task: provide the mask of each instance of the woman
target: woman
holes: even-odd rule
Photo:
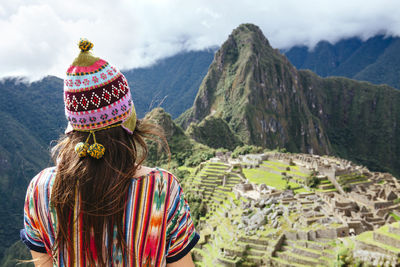
[[[155,126],[137,119],[128,84],[122,73],[102,59],[93,56],[90,51],[94,44],[82,39],[79,44],[81,52],[68,69],[64,87],[65,112],[69,123],[65,135],[52,151],[57,166],[44,170],[32,179],[27,191],[24,212],[24,228],[21,232],[21,239],[30,248],[35,266],[194,266],[189,252],[198,241],[199,235],[195,232],[187,203],[184,199],[182,189],[177,180],[171,173],[158,168],[152,169],[141,165],[147,155],[148,150],[144,138],[163,138]]]

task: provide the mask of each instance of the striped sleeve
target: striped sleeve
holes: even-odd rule
[[[174,176],[171,183],[169,208],[167,226],[167,256],[166,260],[168,264],[179,260],[185,256],[195,246],[199,239],[199,235],[195,231],[194,225],[190,215],[190,210],[187,202],[184,198],[183,190]]]
[[[20,235],[21,239],[28,248],[34,251],[42,253],[46,253],[45,245],[41,237],[37,211],[38,211],[37,202],[37,182],[40,175],[39,175],[32,179],[28,187],[26,194],[24,208],[24,229],[20,230]]]

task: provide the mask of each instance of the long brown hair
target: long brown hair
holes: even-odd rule
[[[74,149],[76,144],[85,140],[89,133],[75,131],[63,137],[53,149],[53,157],[57,166],[56,178],[52,190],[50,204],[55,208],[57,216],[57,230],[56,239],[53,249],[53,255],[57,255],[57,252],[62,252],[65,265],[66,263],[65,251],[74,260],[76,251],[74,251],[72,236],[74,223],[71,219],[75,205],[76,197],[79,196],[80,204],[78,211],[82,219],[83,249],[80,253],[84,253],[89,266],[105,266],[111,261],[113,244],[116,240],[117,249],[121,249],[124,257],[127,252],[124,239],[123,216],[126,200],[130,185],[138,167],[147,158],[148,150],[145,140],[147,138],[160,141],[169,154],[169,148],[160,128],[148,122],[138,120],[135,130],[131,136],[121,126],[95,132],[96,140],[106,148],[103,158],[99,159],[92,159],[89,155],[83,158],[79,158]],[[97,255],[97,262],[90,250],[90,239],[94,239],[94,244]],[[117,230],[117,238],[113,240],[113,234],[115,226]],[[104,238],[105,233],[109,237],[106,245]]]

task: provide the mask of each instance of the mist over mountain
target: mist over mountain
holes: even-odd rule
[[[192,51],[183,53],[167,58],[148,68],[139,68],[124,72],[129,83],[137,112],[139,117],[143,117],[146,113],[159,106],[163,108],[175,118],[191,106],[196,95],[201,82],[207,71],[209,66],[213,59],[216,48],[202,51]]]
[[[270,148],[283,147],[292,152],[301,152],[321,154],[334,154],[367,165],[370,169],[391,171],[396,175],[400,175],[400,166],[399,162],[400,148],[400,91],[388,86],[379,86],[344,78],[321,78],[310,71],[299,71],[277,50],[272,48],[258,27],[251,24],[243,24],[232,32],[228,39],[217,52],[208,72],[201,85],[192,107],[179,117],[177,121],[185,128],[194,127],[190,124],[201,125],[204,120],[213,117],[220,118],[228,124],[234,134],[244,143]]]
[[[321,41],[311,50],[305,46],[295,46],[288,50],[283,52],[297,69],[308,69],[323,77],[332,76],[342,76],[358,80],[362,80],[369,81],[375,84],[387,84],[393,87],[400,89],[400,38],[382,35],[378,35],[363,41],[359,38],[353,38],[343,39],[334,44],[325,41]]]

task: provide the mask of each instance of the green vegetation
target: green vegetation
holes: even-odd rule
[[[180,166],[184,166],[193,167],[197,166],[202,162],[207,160],[215,155],[215,150],[196,142],[188,137],[179,126],[176,125],[169,114],[165,112],[162,108],[156,108],[147,114],[145,118],[150,120],[156,124],[161,126],[167,139],[171,154],[171,159],[170,161],[165,150],[162,150],[157,142],[151,141],[149,142],[149,154],[146,163],[151,166],[164,166],[170,169],[176,169]]]
[[[232,150],[237,146],[241,145],[241,142],[232,131],[229,126],[225,121],[220,118],[215,117],[211,116],[212,117],[208,117],[198,124],[190,124],[186,132],[192,139],[213,148],[224,148]]]
[[[350,173],[352,174],[340,175],[337,180],[339,184],[343,186],[344,185],[360,181],[365,181],[366,179],[365,175],[363,175],[356,173]]]
[[[34,264],[31,262],[27,263],[23,262],[23,261],[31,259],[31,255],[29,250],[21,241],[17,241],[4,252],[4,256],[2,260],[0,262],[0,266],[3,267],[13,267],[17,266],[24,267],[34,267]]]
[[[394,213],[390,213],[390,217],[391,215],[396,221],[400,221],[400,216]]]
[[[191,215],[195,225],[196,225],[198,220],[202,217],[204,217],[207,213],[207,208],[206,203],[201,200],[203,200],[201,196],[195,194],[189,193],[187,193],[186,196],[186,200],[190,203],[190,207]]]
[[[234,158],[236,158],[240,155],[250,154],[254,154],[263,152],[264,149],[261,147],[259,147],[251,145],[246,145],[242,146],[237,146],[232,153],[231,157]]]
[[[178,170],[185,171],[186,171],[191,175],[193,175],[195,172],[195,168],[191,167],[184,166],[180,166],[179,165]]]
[[[302,193],[310,193],[310,191],[303,187],[299,187],[299,188],[293,190],[293,191],[295,194]]]
[[[303,180],[309,174],[301,172],[300,171],[298,167],[299,166],[291,166],[284,163],[279,162],[267,161],[263,161],[262,165],[260,166],[265,167],[274,171],[279,172],[285,171],[287,174],[288,175],[292,176],[301,177]],[[290,168],[290,170],[287,170],[287,168]]]
[[[278,174],[268,172],[264,170],[260,169],[243,169],[243,172],[248,180],[253,183],[259,184],[263,183],[267,185],[271,186],[279,190],[283,190],[286,188],[287,184],[292,188],[296,188],[300,186],[296,183],[290,181],[289,183],[286,182],[285,178]]]
[[[320,183],[320,181],[316,176],[311,174],[311,175],[306,178],[305,183],[308,187],[312,188],[316,188]]]
[[[335,264],[335,266],[341,267],[354,266],[362,266],[361,263],[358,262],[356,263],[352,255],[352,253],[350,249],[346,248],[344,248],[337,254],[337,258]]]
[[[373,237],[373,231],[367,231],[357,236],[356,239],[360,241],[364,242],[368,244],[374,245],[376,246],[395,253],[400,253],[400,249],[395,247],[391,246],[375,241]]]
[[[249,210],[245,213],[239,206],[242,201],[249,203],[249,199],[242,198],[238,199],[229,191],[225,191],[223,186],[218,185],[222,175],[228,166],[223,163],[208,163],[202,164],[202,168],[190,169],[195,175],[185,182],[185,188],[191,207],[193,204],[196,223],[202,222],[201,234],[207,236],[207,242],[200,248],[194,250],[195,257],[197,266],[205,266],[218,260],[233,264],[245,263],[249,266],[258,262],[265,256],[259,256],[266,252],[264,246],[259,244],[260,240],[266,240],[270,246],[282,232],[300,230],[304,233],[311,231],[327,229],[325,225],[319,223],[303,224],[298,224],[296,229],[292,229],[293,223],[303,220],[302,214],[298,212],[289,212],[278,218],[280,226],[276,229],[272,228],[271,221],[267,216],[267,223],[263,229],[256,230],[250,234],[238,226],[242,221],[242,214],[251,217],[256,214],[256,210]],[[338,239],[313,241],[301,240],[285,240],[282,249],[270,260],[284,264],[289,264],[293,266],[308,266],[312,265],[331,266],[369,266],[354,258],[352,252],[355,247],[355,241],[350,238],[344,238],[340,244]],[[281,174],[282,172],[273,173],[261,168],[249,169],[243,169],[243,173],[250,181],[258,184],[263,183],[281,190],[297,186],[299,191],[304,188],[298,184],[293,182],[290,176]],[[282,162],[270,161],[262,164],[273,166],[279,170],[286,170],[288,165]],[[396,234],[391,234],[388,230],[388,226],[385,226],[376,231],[400,240]],[[390,247],[373,240],[372,235],[367,237],[369,244],[375,244],[382,248]],[[324,218],[324,214],[317,214],[306,219],[311,221],[320,218]],[[337,228],[344,226],[339,223],[332,223],[328,227]],[[226,256],[223,251],[230,251],[235,257]],[[324,177],[319,177],[322,185],[327,184]],[[317,173],[313,172],[308,177],[317,177]],[[211,184],[215,186],[213,190],[208,189]],[[309,204],[305,200],[305,208]],[[353,175],[343,177],[354,177]],[[253,243],[252,238],[257,241]]]

